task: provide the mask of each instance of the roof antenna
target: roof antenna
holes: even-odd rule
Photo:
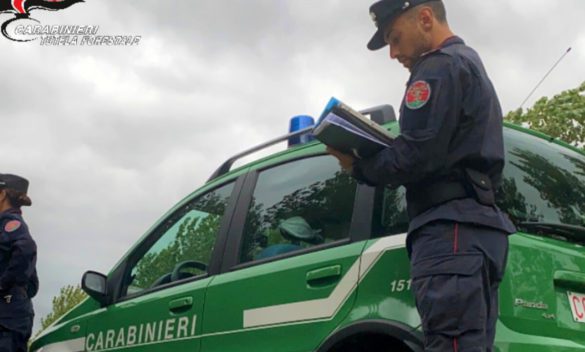
[[[535,87],[521,104],[520,109],[522,109],[524,105],[528,100],[534,93],[538,88],[550,74],[556,67],[572,49],[570,46],[566,51],[560,58],[545,75],[542,79]]]

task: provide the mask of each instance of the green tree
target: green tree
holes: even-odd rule
[[[550,99],[546,97],[539,99],[532,108],[525,111],[522,109],[515,110],[507,114],[506,119],[511,122],[523,125],[535,130],[545,133],[553,137],[561,139],[576,146],[579,146],[585,150],[585,82],[576,88],[564,91]]]
[[[47,328],[51,324],[58,319],[83,300],[87,297],[86,293],[81,289],[80,285],[75,286],[71,285],[66,286],[61,288],[60,292],[58,296],[53,297],[52,304],[52,311],[46,317],[41,319],[41,331]]]

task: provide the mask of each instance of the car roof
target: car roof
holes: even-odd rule
[[[258,169],[271,164],[277,164],[284,161],[308,155],[321,153],[325,152],[325,146],[318,141],[314,141],[293,146],[286,149],[263,157],[240,166],[230,171],[230,169],[234,162],[243,157],[254,153],[279,143],[286,141],[290,138],[296,136],[310,133],[313,128],[306,129],[284,135],[235,155],[224,162],[211,176],[206,184],[213,182],[235,177],[248,169]],[[528,134],[539,138],[545,141],[553,143],[572,150],[582,155],[585,155],[584,151],[566,142],[559,139],[540,132],[507,122],[504,122],[504,127]],[[392,121],[381,125],[388,129],[391,135],[397,136],[399,133],[398,121]]]

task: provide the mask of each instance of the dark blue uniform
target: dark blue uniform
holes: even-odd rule
[[[34,314],[32,303],[30,298],[35,295],[38,288],[38,280],[35,266],[37,252],[36,245],[29,233],[28,228],[22,218],[20,210],[12,209],[0,213],[0,352],[27,351],[27,341],[31,334]]]
[[[497,289],[504,272],[508,248],[507,235],[515,231],[514,224],[495,206],[494,191],[500,183],[504,160],[501,108],[494,89],[476,52],[457,37],[450,37],[438,49],[423,55],[412,69],[401,111],[400,125],[401,135],[386,149],[369,159],[355,161],[353,175],[358,179],[373,185],[405,186],[410,223],[407,248],[411,257],[411,272],[415,297],[425,333],[426,351],[484,351],[492,348],[497,317]]]

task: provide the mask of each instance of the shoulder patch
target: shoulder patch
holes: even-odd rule
[[[429,83],[423,80],[419,80],[411,84],[408,89],[406,94],[405,101],[405,105],[410,109],[414,110],[422,108],[430,100],[431,94],[431,87]]]
[[[21,222],[17,220],[12,220],[5,224],[4,230],[5,232],[10,233],[15,231],[21,227]]]

